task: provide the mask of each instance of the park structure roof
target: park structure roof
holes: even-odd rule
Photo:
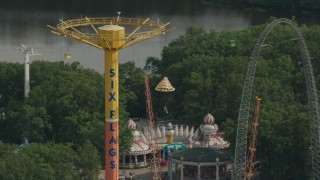
[[[232,153],[228,150],[220,149],[208,148],[196,147],[198,148],[194,148],[176,152],[172,153],[172,161],[181,164],[181,163],[187,165],[192,165],[199,166],[197,165],[206,166],[213,166],[217,165],[217,158],[219,159],[218,163],[221,165],[231,163],[232,161]]]

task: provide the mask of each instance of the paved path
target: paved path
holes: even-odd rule
[[[151,170],[150,167],[149,168],[135,169],[121,169],[119,170],[119,174],[124,175],[127,177],[131,177],[129,175],[130,172],[134,172],[134,178],[138,180],[139,180],[140,177],[141,179],[142,180],[151,180],[152,178]],[[100,180],[104,180],[104,170],[101,170],[101,172],[99,178]],[[163,167],[161,171],[166,173],[168,170],[168,168],[167,167]]]
[[[125,175],[126,177],[130,177],[129,174],[130,172],[134,172],[135,177],[134,175],[133,177],[137,180],[152,180],[152,176],[150,166],[149,168],[135,169],[120,169],[119,172],[120,175]],[[179,180],[180,178],[180,173],[177,173],[173,172],[172,177],[173,180]],[[100,176],[99,178],[100,180],[104,180],[104,170],[101,170]],[[162,167],[162,172],[167,173],[168,169],[167,167]],[[184,177],[184,180],[194,180],[195,178],[188,177]],[[163,179],[166,180],[168,179]],[[214,177],[213,179],[215,179]],[[139,179],[140,178],[142,179]]]

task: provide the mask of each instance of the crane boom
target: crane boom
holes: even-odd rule
[[[151,149],[151,172],[153,177],[152,180],[161,180],[161,170],[160,163],[157,151],[157,140],[156,129],[154,119],[153,108],[152,103],[152,99],[151,95],[149,78],[146,75],[145,77],[145,89],[146,109],[146,116],[148,124],[149,140],[149,146]]]
[[[256,154],[258,139],[258,135],[260,123],[260,116],[261,102],[261,98],[257,97],[256,98],[255,107],[253,116],[253,120],[251,128],[251,135],[249,147],[249,150],[247,158],[246,165],[245,180],[252,180],[254,176],[254,171],[256,158]]]

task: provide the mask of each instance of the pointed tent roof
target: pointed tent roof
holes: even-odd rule
[[[156,91],[165,92],[170,92],[175,91],[175,89],[171,84],[167,77],[164,77],[156,87],[155,89]]]
[[[128,124],[128,128],[132,129],[136,129],[136,125],[137,126],[135,122],[131,119],[129,119],[127,123]]]

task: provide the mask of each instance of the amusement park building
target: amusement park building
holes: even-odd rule
[[[133,137],[133,141],[129,152],[121,156],[120,165],[121,168],[135,168],[147,166],[149,164],[151,156],[150,138],[152,142],[157,137],[157,145],[160,156],[165,166],[168,161],[175,164],[175,172],[179,172],[180,176],[184,176],[192,178],[203,179],[212,179],[218,176],[222,179],[227,179],[230,175],[232,160],[232,154],[228,149],[230,143],[224,140],[221,132],[218,132],[218,127],[215,123],[215,119],[211,114],[207,114],[203,119],[203,123],[196,130],[192,127],[180,125],[173,125],[169,123],[165,126],[159,126],[156,128],[156,132],[149,133],[145,125],[142,125],[142,129],[138,130],[136,122],[130,119],[128,122],[128,128],[132,129]],[[172,173],[172,164],[169,168],[169,173]]]

